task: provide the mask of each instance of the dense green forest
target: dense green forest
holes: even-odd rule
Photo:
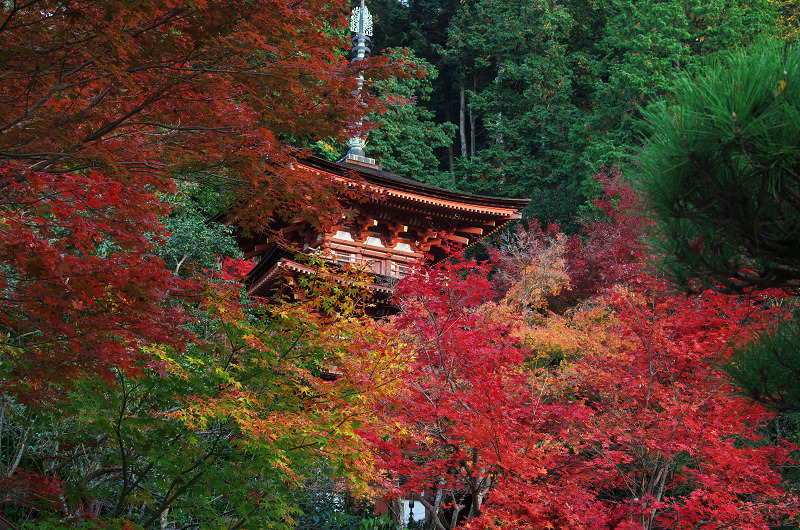
[[[630,163],[632,151],[646,140],[640,124],[641,109],[660,97],[669,97],[669,87],[679,73],[699,74],[720,53],[742,48],[759,41],[779,38],[794,28],[797,5],[770,0],[736,1],[544,1],[466,0],[462,2],[430,0],[409,1],[379,0],[368,3],[375,17],[374,49],[406,49],[406,54],[432,74],[423,79],[378,88],[414,100],[414,109],[398,107],[371,119],[385,124],[371,136],[370,153],[388,169],[406,176],[474,193],[534,199],[526,212],[574,231],[576,212],[597,191],[590,177],[600,167]]]
[[[800,325],[800,54],[797,0],[656,0],[628,1],[376,0],[367,4],[374,15],[375,56],[352,64],[347,18],[352,6],[333,0],[95,0],[7,0],[0,10],[0,528],[144,529],[331,529],[792,529],[800,524]],[[399,175],[478,194],[531,198],[527,222],[493,236],[477,261],[455,251],[438,263],[424,263],[396,284],[394,317],[368,319],[370,272],[362,267],[336,268],[322,256],[298,256],[310,274],[285,277],[287,293],[268,300],[246,296],[247,273],[256,265],[243,257],[238,241],[254,233],[278,238],[277,223],[297,223],[322,233],[335,227],[364,195],[296,167],[310,151],[337,161],[368,108],[370,115],[368,155]],[[357,98],[359,73],[369,80]]]

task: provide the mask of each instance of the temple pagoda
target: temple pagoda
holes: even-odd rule
[[[390,294],[396,281],[409,273],[414,263],[423,259],[437,261],[446,257],[448,249],[469,247],[510,222],[521,217],[519,212],[530,200],[481,196],[448,190],[399,176],[385,171],[365,154],[366,138],[355,137],[348,140],[349,150],[345,158],[336,163],[313,157],[297,160],[295,169],[327,181],[337,182],[346,187],[360,187],[359,199],[343,204],[351,214],[344,217],[327,232],[314,231],[309,223],[300,221],[281,227],[273,227],[262,236],[239,240],[247,258],[259,258],[259,262],[249,275],[249,294],[265,297],[278,288],[276,281],[284,270],[293,274],[313,274],[317,272],[297,260],[295,254],[286,249],[293,248],[322,256],[333,268],[350,265],[364,268],[371,273],[372,282],[365,286],[377,293]],[[353,61],[360,61],[369,54],[372,17],[362,0],[360,7],[354,8],[349,27],[354,33]],[[363,85],[363,77],[359,75],[357,97]],[[335,281],[346,281],[334,272],[331,279]]]
[[[469,247],[520,216],[519,210],[528,204],[528,199],[513,199],[473,195],[441,188],[409,179],[384,171],[375,164],[345,159],[335,163],[312,157],[296,162],[305,170],[322,178],[340,182],[347,186],[360,186],[364,192],[360,201],[345,205],[352,214],[343,219],[330,230],[324,233],[313,231],[308,223],[298,222],[282,228],[280,242],[275,236],[240,240],[246,258],[260,257],[260,261],[249,275],[249,294],[266,297],[275,287],[273,281],[281,270],[290,270],[304,275],[316,272],[295,259],[286,249],[291,246],[321,255],[334,266],[362,266],[372,273],[375,280],[368,287],[376,291],[393,292],[393,280],[407,275],[415,262],[424,259],[435,261],[445,258],[448,249]]]

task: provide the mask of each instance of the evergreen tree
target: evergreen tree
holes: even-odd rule
[[[776,36],[777,9],[769,0],[759,0],[745,4],[728,0],[701,1],[611,0],[594,9],[593,15],[602,23],[603,30],[597,46],[602,58],[598,67],[601,82],[594,97],[595,107],[589,126],[594,136],[585,157],[590,164],[617,164],[624,158],[629,146],[635,146],[642,131],[638,129],[639,108],[660,97],[668,95],[674,78],[684,72],[698,73],[703,58],[734,49],[745,47],[762,38]]]
[[[452,142],[453,125],[448,122],[435,124],[433,112],[418,103],[429,100],[432,89],[431,82],[437,78],[437,73],[431,64],[423,59],[416,57],[407,49],[389,51],[395,60],[413,66],[417,71],[417,76],[402,80],[394,78],[379,81],[375,83],[374,88],[385,106],[383,110],[370,116],[372,121],[381,123],[380,127],[370,133],[369,140],[369,153],[386,170],[413,179],[429,181],[442,181],[439,163],[434,151],[438,148],[449,146]]]
[[[443,52],[449,62],[461,68],[460,84],[465,93],[459,109],[461,157],[455,163],[456,183],[460,188],[477,193],[533,198],[531,208],[541,219],[568,220],[582,199],[575,191],[575,176],[585,174],[586,168],[578,155],[584,142],[585,111],[576,104],[576,72],[580,71],[577,55],[573,54],[568,45],[575,23],[565,6],[557,3],[479,0],[465,5],[451,23],[447,50]]]
[[[653,216],[653,243],[663,257],[663,267],[677,283],[689,289],[711,287],[729,290],[777,287],[800,288],[800,120],[800,60],[798,47],[774,43],[755,47],[707,66],[704,74],[695,78],[685,75],[674,85],[673,98],[649,107],[643,114],[651,139],[640,155],[641,168],[638,179]]]
[[[652,139],[640,154],[641,168],[637,178],[653,220],[651,242],[668,277],[690,291],[711,288],[726,291],[748,291],[780,288],[796,292],[800,289],[800,82],[800,47],[774,42],[754,47],[707,66],[703,75],[696,77],[682,76],[673,89],[674,98],[650,107],[643,113]],[[725,369],[744,393],[778,410],[800,410],[796,387],[800,355],[797,348],[798,324],[796,319],[772,333],[764,335],[738,351]]]
[[[435,123],[456,123],[451,148],[436,148],[440,169],[451,172],[433,182],[475,193],[533,198],[529,211],[544,220],[559,220],[568,230],[586,196],[596,191],[590,177],[600,166],[623,164],[645,135],[639,126],[640,107],[668,94],[673,79],[685,72],[699,73],[703,59],[789,30],[796,10],[775,0],[757,0],[744,4],[727,0],[644,1],[614,0],[602,3],[567,0],[547,2],[536,0],[427,0],[402,4],[393,0],[376,1],[376,39],[384,38],[393,45],[409,46],[415,54],[436,65],[439,76],[434,82],[431,99],[419,103],[432,111]]]

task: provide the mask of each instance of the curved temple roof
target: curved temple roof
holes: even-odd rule
[[[457,243],[466,247],[475,244],[511,221],[522,218],[519,211],[529,203],[529,199],[514,199],[475,195],[449,190],[413,180],[384,171],[376,165],[345,160],[336,163],[313,157],[296,160],[296,164],[313,173],[340,181],[351,187],[360,186],[370,193],[352,206],[364,217],[361,221],[365,223],[393,227],[397,233],[413,230],[413,238],[420,246],[413,251],[402,252],[393,249],[394,238],[390,247],[372,248],[368,242],[338,240],[336,234],[320,234],[318,240],[336,252],[359,253],[359,259],[386,259],[407,265],[412,256],[419,256],[448,241]],[[260,255],[262,260],[249,274],[250,294],[266,295],[279,270],[287,270],[302,274],[313,273],[310,269],[294,261],[293,256],[274,242],[267,245],[262,242],[254,246],[265,250],[251,252],[250,255]],[[392,288],[377,283],[365,286],[371,290],[393,292]],[[375,270],[378,278],[387,272]]]
[[[499,197],[476,195],[445,189],[425,183],[416,181],[384,171],[380,167],[369,164],[361,164],[345,161],[337,163],[330,162],[314,157],[310,157],[299,161],[302,165],[339,176],[343,178],[352,178],[353,173],[364,182],[379,189],[384,188],[386,193],[399,197],[416,197],[422,202],[452,207],[452,209],[501,214],[513,212],[513,218],[520,218],[519,211],[529,203],[530,199],[514,199]]]

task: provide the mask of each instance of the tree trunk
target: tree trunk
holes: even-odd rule
[[[25,451],[27,447],[27,440],[30,432],[30,428],[26,428],[24,432],[22,441],[15,459],[13,463],[7,473],[8,478],[12,476],[17,468]]]
[[[448,84],[446,91],[445,100],[445,121],[451,123],[452,123],[452,101],[451,94],[452,92]],[[452,142],[447,146],[448,160],[448,167],[452,177],[452,183],[455,184],[454,169],[454,150]]]
[[[403,499],[399,499],[393,502],[396,508],[394,511],[394,514],[396,518],[395,522],[397,530],[401,530],[406,528],[406,524],[404,504]]]
[[[470,106],[469,113],[470,135],[470,159],[475,158],[476,143],[475,132],[475,118],[474,111]],[[477,73],[473,73],[473,93],[477,93]]]
[[[495,143],[498,145],[502,145],[504,142],[504,137],[502,131],[502,112],[498,112],[496,116],[496,122],[495,120],[496,128],[496,132]]]
[[[467,155],[466,122],[466,118],[465,89],[463,81],[460,86],[459,95],[459,129],[461,145],[461,157],[466,159]]]
[[[432,519],[435,517],[437,521],[439,517],[439,512],[441,504],[443,497],[442,483],[441,480],[437,486],[434,503],[432,510],[426,509],[425,525],[426,527],[430,524]]]
[[[643,490],[643,495],[649,495],[656,503],[662,501],[666,481],[672,469],[674,455],[670,455],[661,466],[657,466],[654,470],[654,474],[647,485]],[[644,510],[641,517],[641,521],[643,530],[651,530],[654,526],[655,519],[659,509],[653,508],[648,510]]]
[[[458,517],[461,511],[464,507],[464,504],[459,504],[457,499],[455,493],[452,494],[453,502],[453,512],[449,528],[451,529],[455,529],[457,525]]]

